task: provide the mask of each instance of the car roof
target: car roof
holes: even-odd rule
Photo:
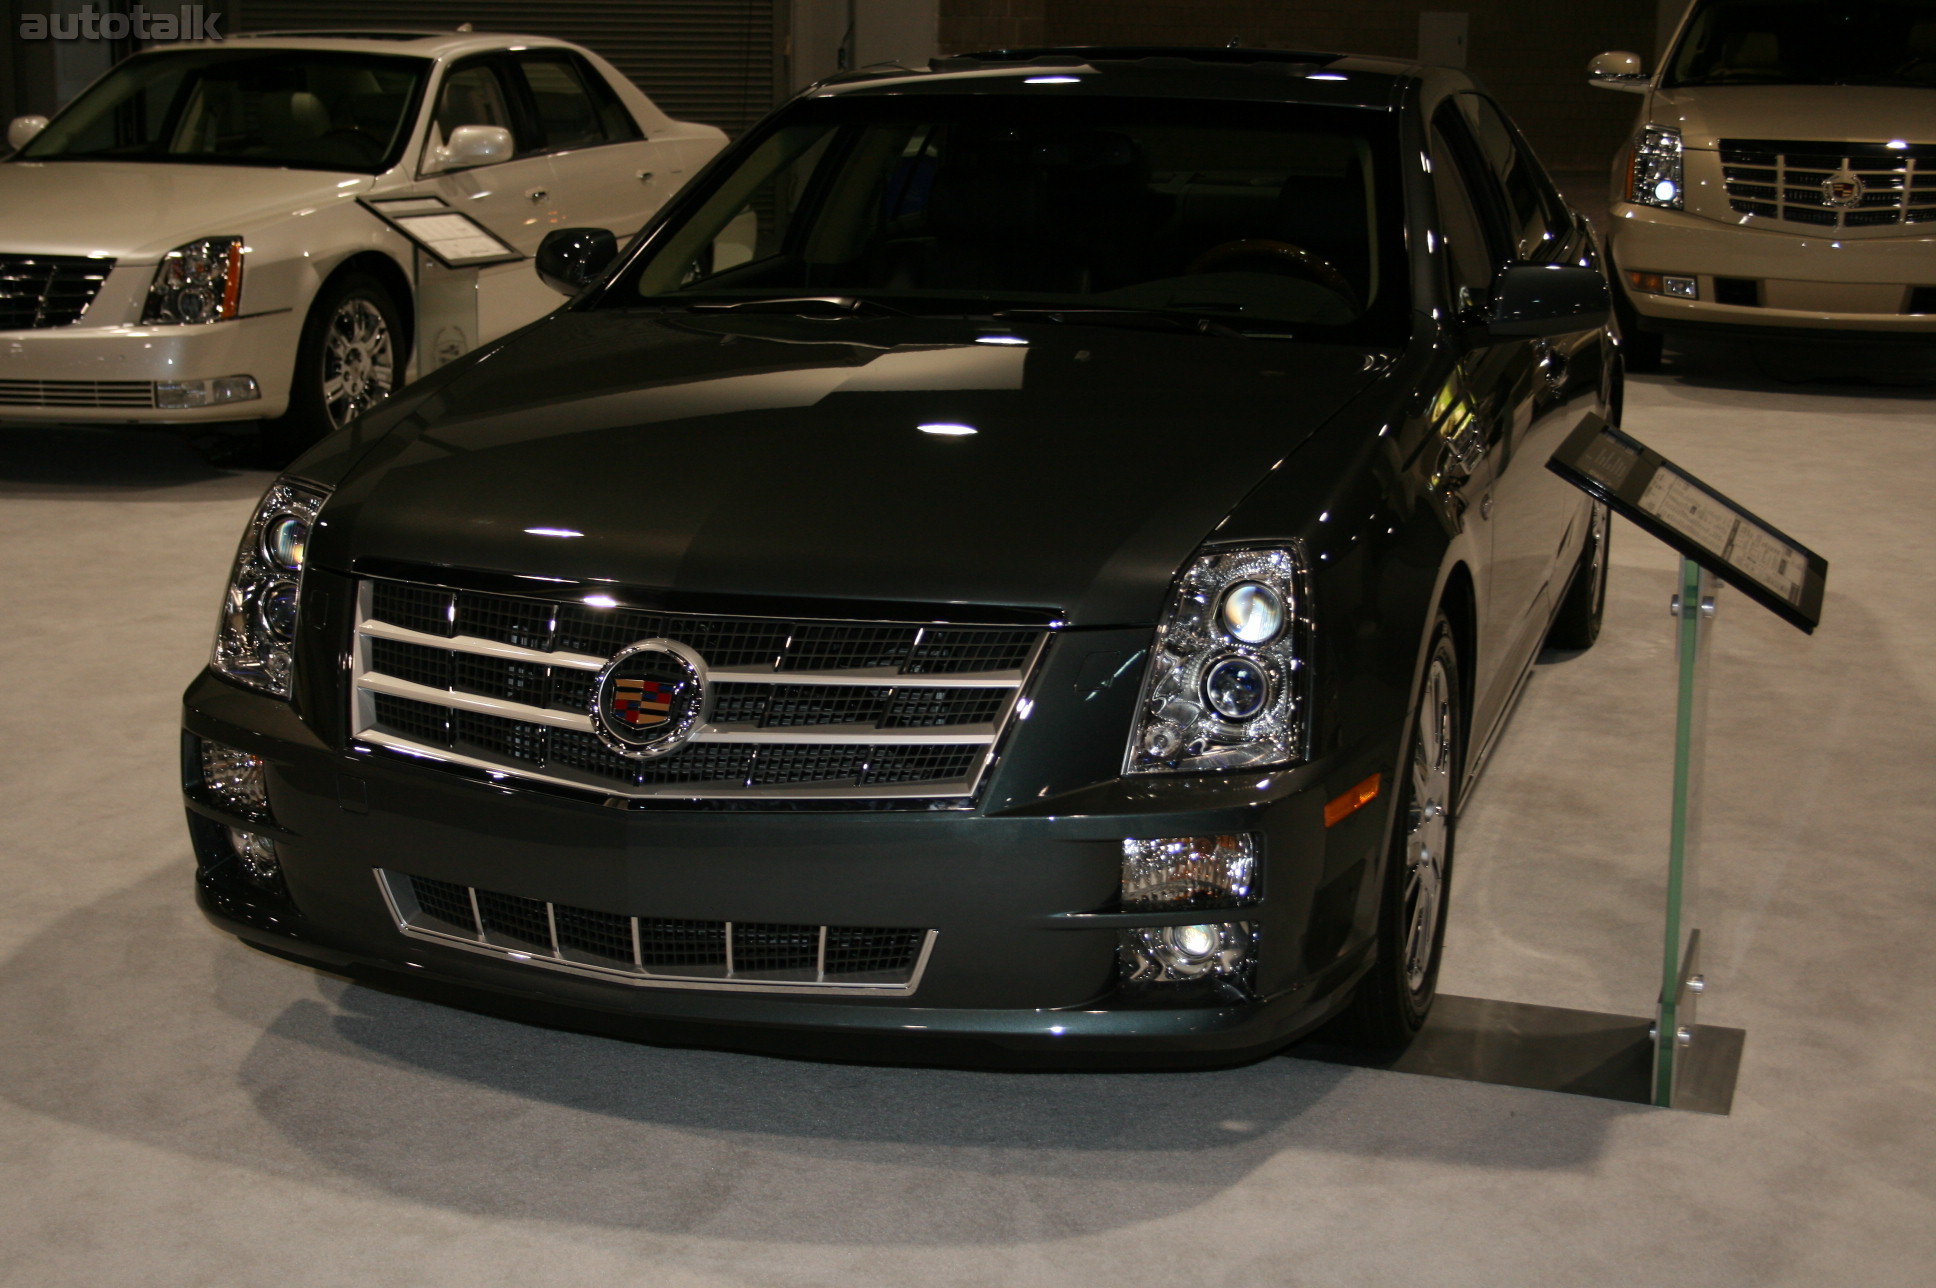
[[[519,33],[488,31],[462,31],[376,27],[338,30],[301,29],[233,34],[222,40],[165,45],[162,49],[249,47],[373,53],[392,53],[444,59],[516,46],[580,47],[555,38]]]
[[[1044,76],[1073,76],[1074,83],[1060,83],[1059,93],[1262,100],[1382,109],[1394,108],[1399,83],[1441,71],[1413,61],[1311,51],[1153,46],[1066,46],[998,50],[936,58],[923,68],[892,64],[856,69],[821,82],[810,92],[831,94],[990,93],[1039,93]]]

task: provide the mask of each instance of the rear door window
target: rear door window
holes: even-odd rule
[[[565,51],[520,54],[517,60],[530,94],[537,125],[543,136],[542,146],[549,150],[565,150],[641,138],[638,127],[613,90],[596,72]]]

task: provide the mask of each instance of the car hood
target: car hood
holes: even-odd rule
[[[372,178],[335,172],[241,166],[79,161],[13,161],[0,165],[0,252],[106,256],[135,263],[154,262],[179,245],[202,237],[247,233],[266,220],[285,218],[328,201],[355,197],[370,188]]]
[[[1718,139],[1811,140],[1842,142],[1886,142],[1893,139],[1920,140],[1927,132],[1927,123],[1936,113],[1936,91],[1890,87],[1813,85],[1691,87],[1658,92],[1651,112],[1655,123],[1680,126],[1687,148],[1718,148]]]
[[[1050,610],[1075,625],[1152,622],[1175,571],[1249,491],[1372,379],[1364,350],[1272,340],[1043,325],[981,344],[966,323],[922,320],[565,313],[555,314],[427,397],[339,488],[314,557],[339,568],[448,567],[570,581],[604,581],[666,593],[942,606],[970,604]]]

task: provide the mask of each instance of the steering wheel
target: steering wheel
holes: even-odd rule
[[[1206,250],[1186,267],[1187,275],[1223,271],[1252,271],[1298,276],[1327,288],[1356,304],[1357,292],[1351,282],[1331,263],[1308,249],[1283,241],[1247,238],[1224,243]]]

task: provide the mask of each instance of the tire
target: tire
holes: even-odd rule
[[[289,409],[283,417],[262,426],[263,464],[279,467],[376,404],[398,387],[407,355],[407,343],[396,304],[384,283],[366,273],[350,272],[333,279],[317,295],[304,325],[298,348]]]
[[[1592,646],[1601,630],[1609,575],[1611,523],[1610,511],[1603,503],[1594,502],[1587,539],[1565,595],[1549,628],[1546,640],[1547,646],[1563,649],[1582,650]]]
[[[1449,621],[1442,611],[1436,618],[1417,705],[1410,725],[1379,914],[1377,956],[1368,974],[1362,978],[1342,1018],[1341,1033],[1350,1041],[1378,1048],[1400,1048],[1409,1042],[1424,1024],[1434,1001],[1446,920],[1459,785],[1464,761],[1462,694],[1459,658]]]

